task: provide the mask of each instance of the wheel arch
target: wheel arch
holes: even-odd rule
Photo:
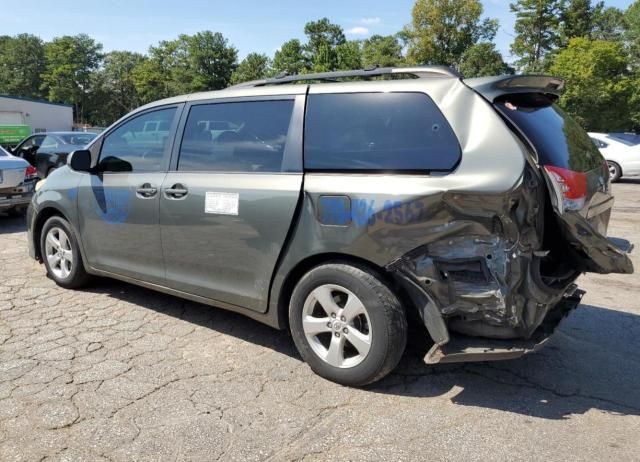
[[[349,254],[333,252],[311,255],[299,261],[286,275],[276,296],[277,300],[275,304],[277,325],[279,328],[289,330],[289,321],[288,317],[289,301],[296,285],[305,274],[313,268],[324,264],[337,263],[353,265],[371,271],[384,282],[406,308],[408,313],[416,308],[404,288],[400,286],[394,277],[384,268],[367,259]]]

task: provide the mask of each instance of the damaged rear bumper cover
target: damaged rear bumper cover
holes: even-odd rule
[[[568,282],[560,288],[549,287],[541,280],[539,262],[534,252],[520,255],[508,251],[500,238],[487,236],[482,238],[451,239],[446,244],[446,251],[438,244],[419,249],[390,264],[387,268],[405,290],[415,305],[434,343],[423,360],[429,364],[513,359],[538,350],[545,345],[564,318],[579,305],[584,293],[574,282]],[[616,245],[624,254],[631,250],[631,246]],[[462,258],[461,253],[475,254],[471,257]]]
[[[428,364],[501,360],[514,359],[536,351],[544,346],[565,317],[578,306],[585,291],[576,289],[572,294],[565,297],[558,303],[530,338],[526,339],[508,340],[480,338],[460,335],[453,336],[445,345],[434,344],[423,360]]]

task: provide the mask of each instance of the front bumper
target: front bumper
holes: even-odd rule
[[[578,306],[585,291],[581,290],[575,290],[571,295],[563,298],[547,315],[542,323],[529,339],[511,339],[507,340],[493,339],[460,335],[451,336],[448,342],[442,345],[436,343],[425,356],[424,361],[429,364],[501,360],[512,359],[537,351],[545,345],[565,317]]]

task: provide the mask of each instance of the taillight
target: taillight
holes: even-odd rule
[[[566,210],[579,210],[583,208],[585,204],[587,196],[587,175],[581,172],[577,172],[559,167],[546,165],[544,168],[552,182],[556,192],[560,197],[562,204],[557,204],[562,207],[561,213]]]
[[[30,165],[30,166],[27,167],[25,173],[25,179],[30,180],[30,179],[34,179],[38,177],[37,170],[35,167]]]

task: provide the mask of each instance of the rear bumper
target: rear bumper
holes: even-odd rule
[[[578,306],[584,293],[580,290],[576,290],[569,296],[563,298],[548,314],[543,322],[529,339],[513,339],[505,340],[463,336],[458,334],[452,335],[448,342],[442,345],[435,344],[429,351],[423,360],[428,364],[504,360],[518,358],[526,354],[537,351],[545,345],[565,317]]]
[[[10,191],[0,190],[0,211],[8,210],[20,206],[27,206],[31,201],[33,194],[33,185],[23,186],[15,188]]]

